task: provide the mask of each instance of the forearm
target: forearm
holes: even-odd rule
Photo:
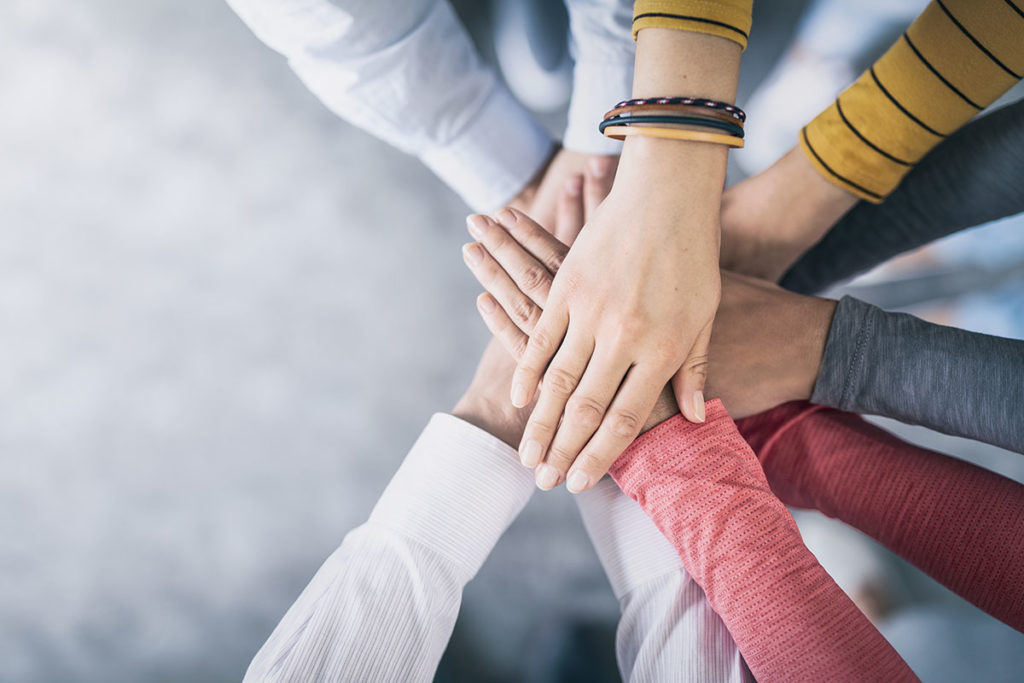
[[[819,292],[836,283],[866,271],[896,255],[924,245],[949,234],[993,220],[1024,212],[1024,194],[1019,187],[1024,176],[1024,101],[1018,101],[975,120],[940,144],[912,170],[882,205],[862,201],[832,227],[823,238],[801,257],[781,279],[780,284],[790,290],[807,294]]]
[[[744,682],[753,680],[735,643],[719,616],[712,609],[701,589],[686,572],[674,548],[635,502],[626,497],[613,481],[605,477],[594,487],[575,496],[582,519],[622,610],[616,638],[616,653],[622,680],[634,682],[682,679],[712,682]]]
[[[611,472],[624,491],[638,502],[675,547],[692,577],[702,586],[714,610],[721,615],[757,680],[913,680],[913,673],[829,577],[803,545],[793,519],[769,489],[759,464],[719,402],[711,401],[707,408],[707,423],[693,425],[677,417],[644,434],[616,463]]]
[[[230,4],[261,40],[287,57],[292,68],[321,101],[337,115],[405,151],[416,155],[477,210],[490,211],[505,203],[523,189],[548,158],[552,140],[522,106],[500,85],[494,72],[481,62],[466,32],[448,3],[441,0],[380,0],[373,3],[337,0],[228,0]]]
[[[787,505],[815,509],[859,529],[969,601],[1018,630],[1024,630],[1024,549],[1019,540],[1024,537],[1024,486],[969,463],[904,442],[854,415],[803,403],[793,403],[737,423],[741,432],[758,454],[773,490]]]
[[[836,309],[811,401],[846,411],[879,415],[1000,446],[1024,453],[1024,422],[1020,419],[1024,398],[1024,341],[991,336],[928,323],[908,314],[890,313],[846,296]]]
[[[430,681],[446,646],[458,612],[463,587],[474,576],[499,538],[525,505],[534,490],[531,474],[520,466],[513,449],[492,436],[449,415],[438,414],[432,420],[380,498],[367,523],[349,533],[340,548],[327,561],[282,620],[250,665],[246,680]]]

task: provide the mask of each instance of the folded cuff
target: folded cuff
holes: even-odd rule
[[[462,580],[467,581],[475,575],[501,536],[527,503],[535,489],[533,473],[521,465],[515,450],[492,435],[451,415],[438,413],[434,415],[382,495],[370,516],[371,522],[383,525],[434,550],[454,563],[462,572]]]
[[[550,136],[519,102],[501,85],[497,85],[470,124],[457,136],[445,144],[429,148],[419,153],[421,160],[476,212],[492,212],[506,204],[522,191],[543,166],[552,152],[553,142]]]

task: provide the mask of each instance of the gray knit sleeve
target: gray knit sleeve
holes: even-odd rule
[[[851,297],[845,297],[838,303],[811,401],[844,410],[886,416],[911,424],[922,425],[940,432],[970,438],[1024,453],[1024,341],[1002,338],[929,323],[908,314],[890,313]]]

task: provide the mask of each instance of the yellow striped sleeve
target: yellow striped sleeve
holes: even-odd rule
[[[637,0],[634,4],[633,37],[643,28],[666,28],[698,32],[722,37],[737,42],[745,51],[751,25],[752,0]]]
[[[1024,8],[1024,0],[934,0],[893,46],[828,108],[803,129],[799,143],[812,164],[830,181],[866,200],[878,203],[896,188],[902,179],[932,148],[997,99],[1024,76]]]

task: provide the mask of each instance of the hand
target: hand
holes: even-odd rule
[[[497,340],[492,339],[484,351],[471,384],[452,411],[453,415],[480,428],[513,447],[518,444],[529,415],[529,408],[515,409],[507,400],[515,361]]]
[[[826,180],[809,162],[801,149],[795,147],[768,169],[729,188],[723,193],[721,218],[722,229],[721,268],[775,282],[848,211],[856,204],[858,198]]]
[[[562,191],[570,181],[581,182],[584,175],[597,182],[586,184],[592,190],[607,181],[609,187],[619,160],[618,156],[593,155],[572,151],[559,147],[552,157],[531,182],[509,205],[531,216],[540,224],[551,229],[555,222],[556,204]],[[606,195],[606,190],[598,201]]]
[[[762,412],[789,401],[809,399],[816,379],[836,304],[830,300],[798,295],[754,278],[723,272],[723,296],[712,334],[710,353],[711,374],[707,386],[709,397],[720,397],[732,416],[738,418]],[[471,245],[480,251],[478,260],[470,263],[471,269],[488,291],[478,299],[479,309],[490,330],[515,357],[523,352],[530,327],[539,315],[540,302],[523,292],[517,283],[523,281],[525,273],[547,272],[538,259],[554,264],[564,257],[567,249],[525,216],[517,222],[515,239],[531,246],[525,249],[518,242],[504,247],[498,259],[480,245]],[[663,393],[644,430],[676,413],[667,393]],[[524,321],[514,320],[504,312],[513,309],[529,311]],[[549,288],[554,275],[549,273],[535,291],[542,292]]]

